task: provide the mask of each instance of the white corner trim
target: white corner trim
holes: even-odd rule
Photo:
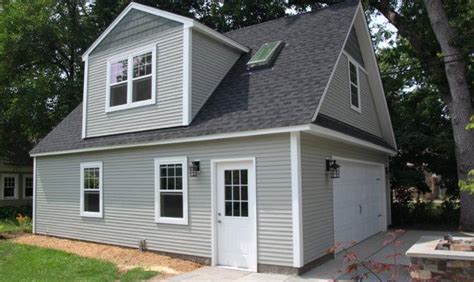
[[[100,160],[96,162],[86,162],[80,164],[80,216],[83,217],[99,218],[103,218],[103,164]],[[90,212],[84,211],[84,168],[99,168],[99,212]]]
[[[342,142],[360,146],[370,149],[386,153],[393,156],[398,153],[394,150],[389,149],[358,138],[349,135],[333,130],[318,125],[312,124],[310,125],[311,129],[307,132],[314,135],[323,137],[335,140]]]
[[[31,157],[49,156],[56,155],[80,153],[98,151],[110,150],[117,149],[141,147],[171,144],[205,141],[233,138],[246,137],[261,135],[275,134],[295,131],[310,130],[310,125],[300,125],[298,126],[294,126],[275,128],[256,130],[244,131],[240,132],[224,133],[211,135],[190,137],[180,138],[165,140],[160,140],[151,142],[134,144],[114,145],[97,147],[78,149],[60,151],[43,153],[32,154]]]
[[[83,106],[82,123],[82,139],[86,139],[87,130],[86,126],[88,125],[86,123],[87,119],[87,115],[88,95],[88,56],[84,57],[84,71],[83,92],[83,103],[82,108]]]
[[[133,2],[131,2],[119,15],[106,29],[87,50],[83,53],[83,60],[93,51],[112,30],[125,16],[129,12],[134,9],[148,13],[182,23],[185,27],[189,27],[196,26],[197,29],[205,33],[223,43],[239,50],[243,52],[249,52],[249,48],[219,33],[204,25],[203,25],[192,19],[162,10]]]
[[[37,184],[37,172],[36,157],[34,157],[33,160],[33,191],[32,210],[32,233],[35,234],[36,234],[36,204]]]
[[[182,105],[183,113],[183,126],[187,126],[191,123],[192,119],[192,31],[190,27],[184,27],[183,38],[183,107]]]
[[[154,159],[155,195],[155,223],[162,224],[188,225],[188,174],[189,176],[188,167],[188,159],[185,155],[181,157],[177,157],[157,158]],[[160,178],[160,164],[182,164],[182,189],[181,191],[183,199],[183,218],[177,218],[165,217],[161,216],[161,203],[160,199],[161,195]],[[170,190],[173,191],[180,191],[178,190]]]
[[[302,209],[302,186],[301,163],[301,132],[290,132],[291,170],[292,210],[293,234],[293,267],[302,267],[304,264],[303,229],[302,216],[303,218]]]
[[[328,89],[332,80],[334,76],[338,65],[344,51],[344,47],[345,47],[351,32],[352,26],[353,26],[357,16],[357,12],[355,12],[352,19],[349,29],[347,33],[340,51],[334,65],[329,78],[326,84],[322,95],[320,99],[319,103],[315,112],[312,119],[313,123],[316,119],[318,114],[319,114],[320,110],[328,91]],[[361,7],[361,5],[359,2],[359,7]]]

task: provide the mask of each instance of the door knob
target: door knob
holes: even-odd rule
[[[221,213],[219,211],[218,216],[221,216]]]
[[[217,223],[221,223],[221,220],[217,220]]]

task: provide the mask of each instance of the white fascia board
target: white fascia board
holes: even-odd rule
[[[313,123],[315,121],[322,105],[327,94],[329,86],[334,76],[338,65],[344,51],[344,49],[349,38],[352,27],[353,26],[357,16],[357,11],[353,16],[350,26],[350,27],[347,33],[340,51],[336,60],[329,78],[326,84],[322,95],[318,105],[312,119]],[[361,7],[361,4],[359,4],[359,7]]]
[[[374,78],[369,80],[369,84],[374,84],[378,89],[382,95],[383,99],[379,102],[380,107],[383,111],[382,116],[387,119],[387,123],[388,131],[393,146],[397,149],[397,145],[392,125],[391,119],[386,100],[386,96],[384,90],[376,57],[375,52],[372,46],[372,41],[362,5],[359,3],[358,13],[361,18],[360,23],[361,21],[364,29],[365,39],[369,41],[371,48],[368,48],[370,53],[370,59],[369,64],[373,64],[375,71],[373,72],[369,72],[368,76]],[[358,38],[360,39],[360,35]],[[372,91],[373,93],[376,91]]]
[[[237,49],[243,52],[247,53],[251,50],[249,48],[231,39],[212,29],[196,21],[194,21],[193,28],[194,29],[202,33],[223,43],[229,46]]]
[[[172,13],[162,10],[144,5],[133,2],[132,1],[119,15],[106,29],[88,49],[82,54],[83,61],[98,45],[111,31],[123,18],[130,10],[134,9],[152,14],[161,17],[169,19],[183,24],[185,28],[188,27],[193,27],[202,32],[231,47],[238,49],[243,52],[249,52],[250,49],[241,44],[206,26],[192,19]]]
[[[323,127],[315,124],[310,124],[310,130],[305,132],[315,135],[323,137],[346,143],[363,147],[373,150],[382,152],[393,156],[397,154],[397,151],[378,145],[372,143],[340,132]]]
[[[238,132],[217,134],[212,135],[191,137],[156,141],[144,143],[116,145],[88,148],[68,150],[62,151],[31,154],[31,157],[37,157],[58,155],[91,152],[117,149],[141,147],[183,143],[205,141],[224,139],[265,135],[310,130],[310,125],[305,125],[293,126],[285,127],[255,130]]]

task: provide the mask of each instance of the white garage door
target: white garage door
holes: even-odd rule
[[[335,242],[347,245],[361,241],[385,229],[385,197],[384,170],[383,166],[379,165],[359,162],[336,160],[340,167],[340,178],[335,178],[333,184],[334,188],[334,210]]]

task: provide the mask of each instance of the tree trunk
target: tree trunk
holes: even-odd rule
[[[440,45],[444,58],[445,71],[449,86],[450,94],[445,100],[450,114],[454,136],[458,175],[459,179],[466,179],[469,170],[474,168],[474,133],[465,129],[470,117],[473,113],[470,94],[466,76],[466,67],[461,52],[453,43],[457,37],[456,31],[450,25],[441,0],[424,0],[433,31]],[[466,229],[474,230],[474,197],[470,194],[466,192],[461,192],[461,226]]]

